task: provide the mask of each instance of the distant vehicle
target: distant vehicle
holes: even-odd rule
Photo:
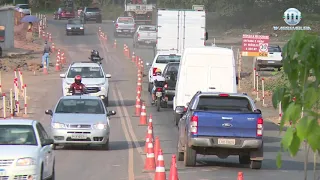
[[[157,31],[156,26],[148,25],[140,25],[137,29],[134,35],[133,40],[133,47],[138,48],[139,48],[140,45],[145,45],[154,47],[156,45],[157,35]]]
[[[157,69],[161,69],[162,73],[168,63],[173,62],[180,62],[181,56],[181,54],[176,54],[168,52],[161,52],[157,54],[156,55],[152,63],[153,64],[146,63],[146,66],[150,67],[148,75],[149,82],[148,91],[151,92],[153,85],[153,76],[157,75],[155,73],[155,72]]]
[[[80,19],[69,19],[66,26],[66,35],[79,34],[84,35],[84,31],[85,31],[84,25],[81,21]]]
[[[129,35],[133,37],[135,32],[136,28],[135,20],[131,17],[118,17],[116,21],[113,21],[114,25],[114,37],[118,37],[118,35]]]
[[[108,111],[103,102],[100,98],[91,96],[73,95],[75,96],[65,96],[60,98],[54,110],[46,110],[45,114],[52,116],[51,121],[51,131],[54,138],[54,148],[57,149],[57,146],[64,145],[99,145],[102,149],[109,150],[110,125],[109,120],[109,116],[117,114],[115,111]]]
[[[212,92],[216,92],[237,93],[236,77],[235,66],[234,54],[232,49],[217,47],[200,47],[198,48],[187,48],[185,49],[180,62],[177,79],[175,91],[175,95],[173,101],[173,110],[185,108],[186,103],[190,102],[191,98],[197,91]],[[181,116],[180,114],[175,114],[175,118],[174,123],[177,125]]]
[[[266,57],[255,57],[254,60],[254,66],[258,72],[262,68],[264,68],[271,67],[280,69],[282,66],[283,65],[282,60],[282,51],[280,47],[281,46],[275,45],[269,45],[268,48],[268,56]]]
[[[222,159],[224,159],[231,155],[238,155],[240,164],[250,164],[250,168],[255,169],[260,169],[262,165],[263,155],[263,130],[264,122],[262,118],[261,111],[255,107],[254,101],[248,96],[244,94],[232,93],[206,92],[199,91],[193,96],[185,109],[177,109],[175,113],[183,114],[182,118],[179,121],[179,135],[177,149],[177,159],[180,161],[184,161],[184,166],[196,166],[196,160],[197,154],[210,155],[215,155]]]
[[[40,180],[44,179],[53,180],[55,179],[55,154],[52,148],[54,141],[50,138],[45,129],[40,122],[34,120],[26,119],[9,119],[0,121],[0,179],[5,180],[21,179]]]
[[[87,21],[95,21],[97,23],[102,23],[102,17],[101,10],[98,8],[93,8],[85,7],[83,11],[81,11],[80,17],[83,23],[86,24]]]
[[[166,51],[175,51],[175,53],[182,54],[185,48],[192,47],[205,47],[205,42],[208,38],[208,33],[206,33],[206,12],[198,10],[178,10],[162,9],[158,9],[157,24],[158,29],[157,36],[157,41],[156,50],[157,52]]]
[[[90,62],[75,62],[70,65],[66,73],[64,74],[60,74],[60,78],[62,78],[62,87],[63,95],[65,96],[70,95],[69,90],[70,84],[74,83],[74,79],[76,75],[80,75],[82,78],[82,82],[86,87],[86,88],[88,95],[100,97],[104,102],[107,107],[108,105],[109,79],[112,76],[109,74],[105,74],[101,65],[97,63],[92,62],[88,61]]]
[[[16,10],[17,11],[26,15],[31,15],[31,10],[28,4],[16,4],[15,8]]]
[[[151,4],[125,4],[125,13],[124,11],[125,16],[129,16],[134,18],[135,22],[138,24],[151,24],[152,22],[152,15],[155,8],[155,5]]]
[[[54,14],[54,18],[55,20],[59,20],[66,19],[75,18],[75,13],[73,8],[64,8],[60,7]]]
[[[165,94],[166,98],[168,101],[172,101],[174,96],[175,96],[175,90],[177,78],[179,66],[180,63],[178,62],[170,62],[172,63],[168,63],[164,69],[162,76],[165,77],[166,81],[166,84],[164,88],[165,90]]]

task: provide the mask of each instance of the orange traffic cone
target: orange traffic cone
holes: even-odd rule
[[[151,113],[149,116],[148,125],[149,127],[150,125],[153,129],[153,121]]]
[[[43,67],[43,74],[48,74],[47,65],[45,61],[44,60]]]
[[[237,180],[244,180],[243,176],[243,172],[238,172],[238,176]]]
[[[139,56],[136,56],[135,61],[136,66],[139,59]]]
[[[51,49],[54,54],[55,51],[55,44],[53,42],[52,45]]]
[[[141,112],[141,99],[138,97],[136,97],[135,110],[135,116],[138,117],[140,116]]]
[[[117,41],[115,40],[114,39],[113,48],[116,48],[117,46]]]
[[[172,157],[170,169],[169,178],[168,180],[179,180],[178,175],[176,163],[176,156],[174,155],[172,155]]]
[[[66,64],[66,62],[65,53],[63,51],[61,54],[61,64]]]
[[[158,136],[156,136],[155,139],[154,145],[155,159],[158,159],[158,153],[161,148],[160,145],[160,141]]]
[[[163,150],[159,149],[158,154],[156,165],[156,169],[155,173],[154,180],[166,180],[165,165],[162,151]]]
[[[140,121],[139,126],[143,125],[141,126],[143,126],[147,125],[147,121],[146,114],[147,116],[146,111],[146,107],[144,101],[142,104],[140,116]]]
[[[125,57],[126,54],[126,44],[124,44],[123,53]]]
[[[154,171],[155,169],[155,159],[153,150],[153,146],[152,142],[149,142],[147,148],[147,152],[146,157],[147,155],[145,162],[145,164],[143,172],[147,172]]]
[[[132,62],[136,61],[135,60],[135,53],[133,51],[132,56]]]
[[[60,71],[61,70],[60,65],[60,58],[58,55],[57,58],[55,67],[55,71]]]
[[[144,152],[147,153],[147,151],[148,143],[152,142],[153,144],[153,132],[152,128],[148,126],[147,130],[146,139]]]

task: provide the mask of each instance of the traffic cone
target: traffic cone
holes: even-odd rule
[[[172,157],[170,169],[169,178],[168,180],[179,180],[178,175],[176,163],[176,155],[172,155]]]
[[[66,64],[66,60],[65,53],[63,51],[61,55],[62,59],[62,64]]]
[[[113,48],[116,48],[117,46],[117,42],[115,38],[113,45]]]
[[[135,53],[133,51],[132,56],[132,62],[136,61],[135,60]]]
[[[48,74],[46,62],[44,60],[43,67],[43,74]]]
[[[165,166],[162,150],[160,149],[159,148],[158,155],[156,163],[156,169],[154,177],[154,180],[166,180]]]
[[[151,121],[153,121],[151,113],[149,116],[148,125],[149,126],[153,127],[153,122]]]
[[[50,32],[49,37],[49,42],[52,42],[52,36]]]
[[[135,61],[136,66],[139,59],[139,56],[136,56]]]
[[[131,49],[127,48],[127,50],[126,54],[127,52],[126,56],[129,60],[130,58],[130,50]]]
[[[142,90],[142,83],[141,82],[137,82],[137,90],[138,88],[141,92]]]
[[[53,42],[52,45],[51,49],[54,54],[55,51],[55,44]]]
[[[147,151],[148,143],[152,142],[153,144],[153,132],[152,127],[149,127],[148,125],[146,137],[145,146],[144,152],[147,153]]]
[[[155,137],[154,145],[155,159],[158,159],[158,153],[161,148],[160,145],[160,141],[158,136]]]
[[[141,91],[139,89],[137,92],[137,96],[135,97],[139,97],[137,98],[141,99]]]
[[[138,97],[136,97],[135,112],[135,116],[139,117],[141,113],[141,99]]]
[[[244,180],[243,176],[243,172],[238,172],[238,175],[237,180]]]
[[[60,65],[60,58],[58,55],[57,58],[55,67],[55,71],[60,71],[61,70]]]
[[[100,34],[101,31],[101,27],[98,28]]]
[[[155,169],[155,159],[153,150],[153,146],[152,142],[149,142],[147,148],[147,152],[146,157],[145,164],[143,172],[147,172],[154,171]]]
[[[140,116],[140,122],[139,126],[146,126],[147,124],[146,111],[146,107],[144,101],[142,104]]]
[[[126,44],[124,44],[123,53],[125,57],[126,54]]]

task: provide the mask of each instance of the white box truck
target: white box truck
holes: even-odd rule
[[[158,27],[157,40],[156,51],[174,51],[178,54],[182,54],[184,49],[190,47],[201,47],[205,46],[205,42],[208,36],[206,32],[206,15],[205,11],[201,10],[178,10],[158,9],[157,16],[157,29]]]

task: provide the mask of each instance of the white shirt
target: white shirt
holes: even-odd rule
[[[152,82],[156,81],[154,80],[161,81],[165,81],[165,78],[163,76],[159,75],[155,76],[153,76],[153,81]]]

